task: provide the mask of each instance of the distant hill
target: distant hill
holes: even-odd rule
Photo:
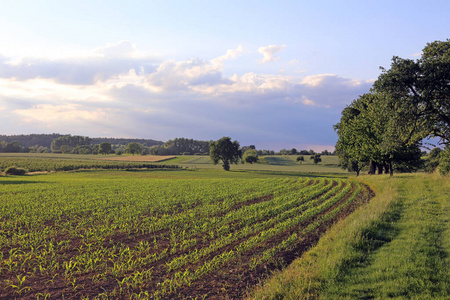
[[[61,134],[54,133],[52,134],[40,134],[18,135],[0,135],[0,141],[4,141],[8,143],[15,141],[19,141],[22,147],[29,147],[40,146],[50,148],[51,144],[53,140],[60,137],[65,135]],[[158,141],[150,139],[137,139],[115,138],[92,138],[92,145],[99,144],[105,142],[111,143],[113,145],[125,145],[132,142],[136,142],[148,147],[155,145],[160,145],[165,144],[161,141]]]

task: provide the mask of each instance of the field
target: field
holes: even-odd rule
[[[256,164],[243,164],[231,165],[231,169],[248,170],[291,172],[313,173],[344,174],[348,175],[347,171],[341,169],[338,165],[338,160],[336,156],[322,156],[322,162],[317,165],[312,164],[314,163],[305,155],[305,161],[301,164],[296,161],[297,155],[286,155],[280,156],[260,156],[260,163]],[[223,167],[220,164],[216,165],[212,165],[210,158],[207,156],[179,156],[179,157],[165,161],[166,164],[176,164],[191,169],[220,169]]]
[[[168,299],[194,297],[204,298],[243,297],[247,290],[269,274],[271,270],[285,266],[318,240],[320,234],[336,220],[342,218],[368,199],[370,193],[366,186],[352,180],[326,176],[306,176],[296,173],[255,172],[210,170],[134,170],[85,170],[31,175],[19,177],[0,177],[0,191],[2,199],[0,206],[0,278],[1,286],[0,299],[22,298],[27,299],[84,299],[129,298],[138,299],[157,298]]]
[[[308,161],[299,166],[293,156],[268,156],[258,165],[232,165],[232,171],[226,172],[203,156],[182,156],[154,163],[131,161],[104,161],[101,156],[22,154],[10,155],[2,154],[0,158],[0,167],[15,165],[38,171],[25,176],[0,176],[0,299],[242,299],[288,299],[345,298],[354,299],[393,298],[448,299],[450,289],[450,178],[426,174],[352,177],[336,171],[335,157],[328,157],[317,166]],[[66,168],[72,171],[52,172]]]

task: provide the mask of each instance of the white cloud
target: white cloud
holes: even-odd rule
[[[95,49],[95,53],[97,53],[101,55],[106,58],[113,58],[132,57],[136,50],[136,45],[132,43],[129,41],[121,41],[118,43],[114,43],[116,44],[110,43],[108,44],[104,47],[102,47]]]
[[[224,61],[236,59],[244,50],[244,48],[240,45],[235,49],[231,49],[227,50],[226,54],[217,58],[211,60],[212,64],[221,66],[222,65]]]
[[[287,74],[263,74],[249,71],[239,75],[225,76],[223,72],[223,63],[236,58],[244,51],[241,46],[227,51],[224,55],[209,61],[196,58],[180,61],[176,60],[156,61],[150,58],[135,58],[136,49],[130,42],[103,47],[103,54],[88,58],[84,57],[67,60],[38,60],[25,58],[17,65],[8,65],[8,58],[0,59],[0,107],[4,116],[0,123],[5,132],[21,133],[58,132],[96,136],[114,136],[145,137],[164,140],[182,136],[207,140],[229,135],[237,139],[253,138],[280,144],[284,141],[306,142],[330,144],[321,136],[327,131],[333,137],[332,125],[337,122],[341,108],[370,88],[371,82],[356,80],[332,74],[317,74],[301,78]],[[306,128],[313,123],[321,133],[298,131],[297,128]],[[22,120],[22,125],[7,129],[14,119]]]
[[[270,45],[265,47],[260,47],[258,50],[259,53],[263,55],[263,57],[260,63],[263,63],[275,61],[279,59],[280,58],[274,55],[279,52],[287,46],[285,45],[278,46],[276,45]]]

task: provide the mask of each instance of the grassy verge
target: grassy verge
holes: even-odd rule
[[[364,182],[368,182],[377,195],[372,201],[338,224],[323,237],[316,246],[282,272],[276,274],[262,287],[253,292],[251,299],[303,299],[318,298],[335,299],[340,298],[359,299],[388,298],[392,297],[407,298],[446,298],[450,293],[450,196],[450,184],[449,179],[430,175],[400,175],[391,179],[385,176],[363,177]]]

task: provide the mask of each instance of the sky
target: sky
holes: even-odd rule
[[[227,135],[244,146],[255,145],[257,149],[307,149],[332,151],[337,140],[333,125],[339,122],[342,109],[363,94],[368,92],[380,73],[380,66],[388,69],[393,56],[417,59],[428,42],[450,39],[450,1],[445,0],[311,1],[246,1],[166,0],[162,1],[2,0],[0,14],[0,134],[59,133],[94,137],[145,138],[163,141],[181,137],[202,140],[216,140]]]

